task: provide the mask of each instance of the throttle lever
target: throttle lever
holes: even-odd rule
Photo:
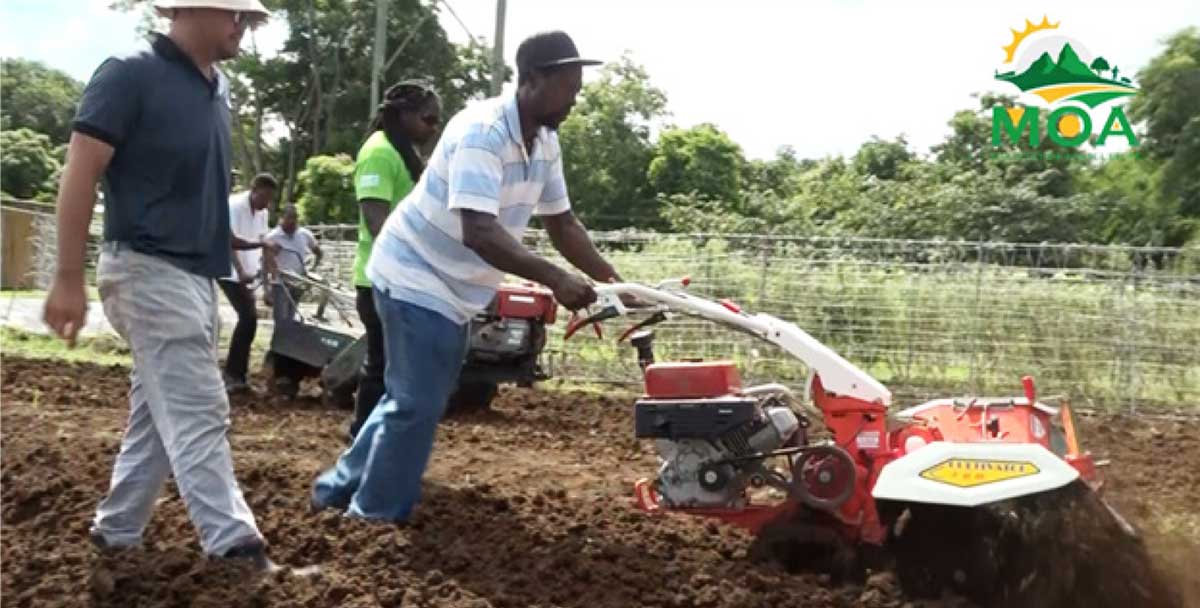
[[[621,315],[621,311],[613,306],[606,306],[596,313],[592,315],[581,318],[577,312],[573,312],[566,329],[564,336],[564,340],[569,340],[580,328],[593,323],[597,337],[602,338],[602,331],[599,325],[599,322]]]
[[[619,343],[623,342],[634,333],[642,328],[664,322],[668,320],[668,314],[664,311],[658,311],[651,316],[631,326],[624,332],[620,336],[617,341]]]

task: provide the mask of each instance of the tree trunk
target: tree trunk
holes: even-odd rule
[[[262,130],[264,115],[264,108],[261,99],[256,102],[255,115],[255,119],[253,135],[252,163],[256,174],[263,171],[263,149]]]
[[[281,198],[281,202],[293,202],[293,197],[296,173],[298,137],[299,126],[305,123],[309,113],[313,111],[311,104],[301,103],[295,110],[295,114],[292,118],[284,117],[289,130],[287,174],[283,191],[285,195]],[[311,80],[307,85],[304,93],[299,99],[308,99],[311,95],[315,85]]]
[[[243,185],[247,185],[258,171],[251,154],[245,131],[245,126],[242,118],[240,102],[234,100],[231,105],[231,119],[233,123],[233,136],[240,152],[236,157],[238,169],[241,173],[241,180]]]
[[[321,148],[321,138],[320,121],[323,114],[323,91],[321,79],[319,58],[321,57],[315,41],[317,34],[317,25],[314,2],[313,0],[307,0],[307,17],[309,32],[307,39],[311,61],[311,66],[313,93],[310,98],[314,106],[311,112],[312,123],[310,132],[312,139],[311,155],[314,156],[318,154]]]
[[[292,202],[292,198],[295,179],[296,142],[294,137],[296,130],[294,126],[289,126],[290,131],[288,142],[288,150],[287,173],[284,181],[283,190],[283,195],[279,200],[280,204],[288,203]]]
[[[336,107],[336,97],[340,89],[342,76],[340,57],[341,46],[337,45],[333,49],[334,73],[334,77],[332,85],[329,90],[327,99],[323,106],[326,112],[325,121],[325,133],[324,140],[327,146],[333,138],[334,114]]]
[[[311,145],[310,156],[318,155],[321,148],[321,139],[320,120],[323,114],[323,98],[321,81],[319,72],[314,64],[312,71],[313,75],[313,91],[310,97],[310,112],[311,124],[310,129]]]

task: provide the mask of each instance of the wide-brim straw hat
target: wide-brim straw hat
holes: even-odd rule
[[[174,9],[187,8],[209,8],[237,12],[257,13],[263,21],[271,15],[260,0],[154,0],[154,7],[159,15],[166,18],[170,17]]]

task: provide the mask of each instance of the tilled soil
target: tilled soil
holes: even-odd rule
[[[455,417],[442,424],[418,514],[405,526],[376,525],[347,519],[334,512],[309,513],[308,498],[312,478],[333,462],[345,442],[346,412],[327,409],[311,396],[283,403],[266,396],[235,396],[231,437],[239,480],[278,561],[292,567],[319,566],[317,574],[257,576],[234,564],[204,560],[178,492],[168,483],[140,549],[101,555],[85,539],[93,509],[106,488],[127,412],[128,371],[124,368],[5,358],[0,389],[3,435],[1,597],[5,606],[279,606],[582,607],[865,607],[970,606],[969,601],[948,595],[930,600],[905,597],[891,572],[869,573],[864,581],[841,584],[820,573],[791,572],[781,564],[754,560],[754,540],[738,530],[683,516],[649,517],[632,508],[631,484],[657,467],[650,443],[634,440],[628,396],[514,389],[503,392],[491,411]],[[1144,533],[1148,549],[1179,592],[1200,607],[1200,578],[1192,572],[1200,559],[1200,424],[1194,420],[1106,416],[1081,419],[1083,442],[1099,459],[1109,459],[1107,498]]]

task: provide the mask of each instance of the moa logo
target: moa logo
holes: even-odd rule
[[[993,106],[992,127],[992,146],[1001,147],[1005,134],[1014,145],[1027,133],[1029,146],[1036,148],[1042,141],[1041,112],[1048,112],[1045,135],[1061,147],[1078,147],[1088,142],[1096,126],[1101,125],[1094,145],[1103,146],[1110,137],[1122,136],[1132,148],[1138,145],[1137,138],[1121,105],[1113,102],[1135,94],[1138,89],[1114,61],[1092,52],[1079,41],[1059,33],[1060,22],[1051,23],[1045,15],[1040,23],[1035,24],[1026,19],[1024,31],[1012,30],[1012,42],[1002,48],[1005,54],[1003,65],[995,70],[994,78],[1015,86],[1021,93],[1022,105],[1014,107]]]

